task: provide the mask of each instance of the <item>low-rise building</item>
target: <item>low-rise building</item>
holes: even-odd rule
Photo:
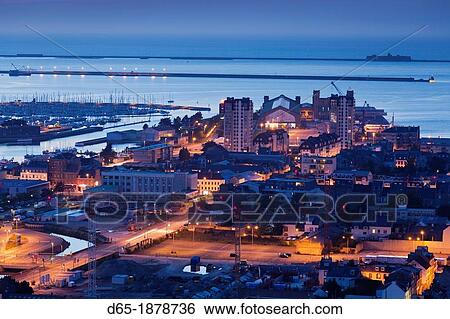
[[[278,177],[273,177],[265,181],[263,185],[263,191],[267,192],[284,193],[288,193],[303,192],[314,189],[316,186],[315,180],[310,178],[305,178],[290,176],[276,176]]]
[[[49,182],[46,181],[32,180],[4,179],[0,181],[0,193],[5,193],[12,197],[14,197],[20,194],[34,194],[39,195],[45,189],[49,189]]]
[[[43,161],[34,161],[26,164],[22,166],[20,173],[20,179],[23,180],[36,180],[47,181],[48,179],[48,163]]]
[[[393,265],[381,263],[379,263],[373,262],[375,263],[366,264],[361,266],[361,275],[366,278],[384,283],[386,279],[391,273],[397,269],[398,269],[398,265],[397,267]]]
[[[169,161],[172,159],[173,151],[173,146],[167,144],[161,143],[153,144],[137,148],[131,149],[133,160],[136,162],[144,162],[155,163],[163,161]]]
[[[421,138],[420,141],[420,151],[422,152],[439,153],[443,152],[444,153],[450,153],[450,138],[434,138],[428,137],[430,138]]]
[[[292,99],[282,94],[272,99],[271,100],[269,96],[264,96],[264,100],[260,111],[262,114],[267,113],[276,108],[281,106],[287,109],[291,109],[301,104],[301,97],[296,95],[295,99]]]
[[[390,273],[388,277],[385,280],[384,284],[381,288],[377,290],[376,297],[380,299],[411,299],[417,296],[417,283],[419,276],[419,269],[412,267],[402,267]]]
[[[324,279],[325,283],[331,282],[333,281],[337,283],[343,290],[351,288],[355,286],[357,279],[361,277],[361,274],[358,266],[357,266],[351,262],[340,262],[334,263],[332,262],[329,267],[325,270],[324,274],[325,278]]]
[[[296,128],[300,126],[300,114],[293,111],[283,106],[278,106],[262,114],[259,118],[257,128],[262,129],[270,130],[283,129],[287,130]]]
[[[206,172],[202,172],[198,174],[197,185],[197,190],[202,194],[206,195],[211,193],[220,191],[220,186],[226,183],[225,179],[220,173]]]
[[[318,178],[324,178],[324,177],[332,174],[336,169],[336,157],[326,157],[314,156],[304,155],[301,159],[301,173],[305,175],[312,175]]]
[[[435,275],[437,268],[437,262],[433,254],[428,251],[428,247],[424,246],[418,246],[416,250],[408,255],[408,263],[416,268],[420,269],[420,279],[417,283],[416,291],[417,295],[422,295],[424,291],[430,288],[434,280]]]
[[[143,143],[152,142],[157,142],[165,138],[171,138],[175,136],[176,134],[175,130],[171,127],[155,126],[157,127],[150,127],[146,128],[142,131],[141,136],[140,136]]]
[[[370,171],[360,170],[344,171],[346,170],[338,170],[333,173],[331,177],[334,185],[361,185],[366,186],[370,185],[373,181],[373,176]]]
[[[351,229],[351,233],[354,239],[359,240],[373,240],[377,241],[390,236],[392,232],[392,223],[387,222],[385,218],[378,218],[376,222],[370,222],[356,223],[352,225]]]
[[[300,144],[299,151],[300,155],[313,155],[325,157],[331,157],[335,156],[340,153],[341,149],[341,143],[339,138],[335,133],[328,134],[327,132],[316,137],[310,137],[302,143]]]
[[[403,150],[420,149],[420,128],[415,126],[394,126],[384,130],[381,134],[381,139],[385,139],[393,144],[394,150]]]
[[[186,172],[166,172],[142,170],[135,170],[119,167],[112,170],[102,172],[102,184],[106,186],[113,186],[120,192],[138,192],[159,193],[182,192],[191,192],[197,190],[197,173],[194,174]]]
[[[286,154],[289,150],[289,137],[287,131],[283,129],[279,129],[273,130],[263,132],[259,134],[254,138],[253,142],[253,146],[254,150],[258,153],[263,153],[268,151],[270,152],[281,153]]]

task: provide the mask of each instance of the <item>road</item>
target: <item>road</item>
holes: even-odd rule
[[[116,253],[122,253],[124,247],[138,243],[145,239],[157,239],[163,237],[168,233],[176,231],[183,227],[187,220],[187,216],[179,216],[167,223],[157,223],[143,230],[135,232],[121,231],[115,232],[107,235],[112,238],[112,242],[107,244],[101,244],[96,247],[96,253],[97,259]],[[15,275],[14,278],[21,281],[24,280],[30,282],[39,282],[40,276],[50,274],[50,278],[54,278],[59,274],[69,269],[81,266],[87,263],[89,257],[88,250],[84,250],[69,256],[64,256],[56,257],[50,262],[46,262],[42,265],[37,266],[33,269],[24,271]]]
[[[52,247],[53,242],[53,250],[55,254],[60,252],[62,247],[63,241],[61,238],[47,234],[27,229],[20,229],[16,230],[9,227],[2,227],[0,231],[0,265],[17,266],[15,267],[31,268],[35,266],[30,255],[36,255],[40,253],[47,252],[51,255]],[[16,247],[5,250],[6,243],[12,234],[20,234],[21,238],[22,244]]]
[[[212,242],[184,240],[174,238],[175,240],[168,240],[156,246],[154,246],[140,253],[142,255],[158,257],[166,257],[189,258],[196,255],[206,259],[228,261],[233,259],[229,254],[234,252],[234,244],[230,244],[218,242]],[[246,260],[252,263],[265,264],[282,264],[319,262],[323,256],[311,255],[303,255],[295,254],[295,246],[289,246],[267,245],[255,244],[241,244],[241,259]],[[335,260],[357,260],[372,255],[394,256],[407,258],[407,253],[395,251],[364,251],[354,254],[339,253],[330,255]],[[279,258],[279,252],[291,253],[291,258]],[[447,257],[444,255],[436,255],[436,257]]]

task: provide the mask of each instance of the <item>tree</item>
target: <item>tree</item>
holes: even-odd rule
[[[182,124],[182,120],[179,116],[175,118],[174,117],[173,123],[173,127],[174,125],[175,130],[179,130],[181,128]]]
[[[170,117],[165,117],[167,118],[162,118],[160,119],[159,126],[164,127],[171,127],[172,125],[172,123]]]
[[[437,210],[437,215],[443,217],[447,217],[447,219],[450,219],[450,204],[442,204]]]
[[[408,208],[422,208],[423,206],[423,202],[421,197],[415,192],[411,192],[413,191],[407,193],[408,202],[407,205]]]
[[[179,159],[182,161],[186,161],[190,159],[190,153],[187,148],[182,148],[179,153]]]
[[[430,170],[434,173],[442,173],[442,174],[446,173],[447,163],[445,159],[437,157],[438,156],[432,156],[428,161],[428,166]]]
[[[206,152],[207,150],[211,148],[218,147],[218,146],[219,145],[214,142],[210,141],[203,144],[202,151],[202,152]]]
[[[58,182],[55,186],[53,190],[54,193],[60,193],[64,191],[64,184],[62,182]]]
[[[108,143],[104,149],[100,152],[100,157],[105,164],[109,164],[113,162],[113,160],[116,156],[116,152],[113,150],[112,145],[113,144]]]
[[[184,126],[189,126],[190,122],[189,124],[189,118],[186,114],[182,119],[181,121]]]
[[[1,279],[0,280],[0,294],[6,296],[7,298],[9,294],[23,294],[30,295],[34,292],[32,288],[29,283],[25,281],[19,282],[9,277],[5,277]]]
[[[193,122],[197,121],[201,121],[203,118],[203,116],[201,112],[199,112],[195,113],[193,116],[192,114],[191,121]]]
[[[328,281],[323,285],[324,290],[328,292],[328,298],[332,299],[341,298],[342,296],[342,290],[335,280],[330,280],[332,281]]]
[[[52,197],[54,193],[53,192],[51,189],[46,188],[42,190],[41,193],[41,198],[47,198]]]

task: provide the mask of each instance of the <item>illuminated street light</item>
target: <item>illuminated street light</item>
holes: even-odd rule
[[[252,227],[251,225],[247,225],[247,229],[251,229],[251,235],[252,240],[251,242],[253,246],[254,243],[254,230],[258,230],[260,228],[256,225]]]
[[[349,254],[349,240],[352,239],[353,241],[354,237],[355,236],[342,236],[342,238],[347,240],[346,244],[347,250],[347,254]]]
[[[176,231],[177,232],[173,232],[172,235],[172,249],[171,254],[175,254],[176,253],[174,249],[175,243],[175,234],[179,233]]]

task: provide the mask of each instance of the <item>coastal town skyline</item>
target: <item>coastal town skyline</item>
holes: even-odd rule
[[[0,22],[0,63],[0,305],[3,313],[21,315],[47,306],[47,317],[91,315],[182,316],[225,315],[241,318],[257,315],[296,316],[301,315],[358,317],[379,302],[380,308],[366,317],[383,316],[397,307],[407,314],[429,312],[427,299],[450,300],[450,40],[449,1],[293,1],[132,0],[128,1],[84,0],[0,0],[0,8],[4,14]],[[15,299],[27,305],[38,298],[39,304],[21,309],[2,299]],[[84,306],[89,298],[97,301],[70,314],[75,298]],[[419,308],[397,306],[405,299],[418,299]]]

